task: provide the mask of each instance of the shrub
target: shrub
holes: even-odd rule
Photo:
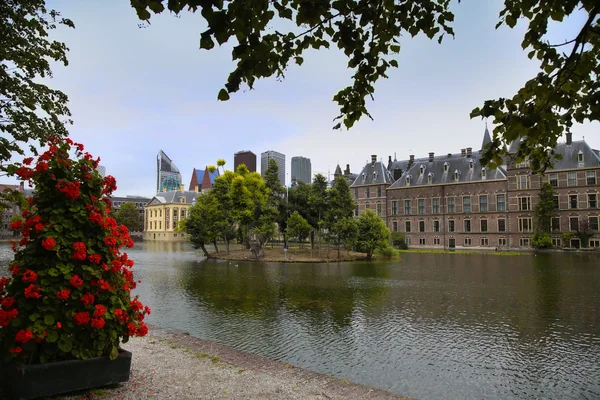
[[[399,248],[400,250],[404,250],[408,249],[408,247],[405,240],[405,236],[403,233],[399,232],[392,232],[391,235],[391,243],[394,248]]]
[[[545,232],[535,232],[532,237],[532,246],[536,248],[541,249],[551,248],[552,246],[552,240],[550,234],[549,234]]]
[[[376,250],[376,254],[389,259],[395,257],[399,256],[399,251],[395,249],[390,246],[387,246],[379,248]]]
[[[18,227],[23,237],[19,243],[13,243],[15,257],[9,268],[12,278],[0,278],[0,355],[5,361],[14,360],[21,363],[41,363],[73,358],[83,359],[96,356],[117,357],[120,341],[126,342],[131,335],[144,336],[148,330],[142,319],[151,311],[136,298],[131,299],[130,290],[136,287],[132,271],[133,262],[119,248],[133,245],[126,227],[118,224],[110,215],[111,203],[108,197],[117,186],[113,176],[102,178],[96,170],[99,160],[93,160],[89,153],[83,153],[83,146],[68,139],[64,141],[54,138],[49,141],[49,149],[38,157],[34,167],[30,167],[34,161],[31,157],[9,167],[9,172],[34,185],[36,192],[22,213],[24,220]],[[74,150],[76,158],[71,159],[69,152]]]

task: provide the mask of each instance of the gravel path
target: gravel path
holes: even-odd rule
[[[134,338],[122,346],[133,353],[130,381],[115,387],[67,396],[57,396],[52,399],[119,399],[123,400],[154,399],[278,399],[318,399],[329,400],[334,399],[411,400],[408,398],[308,371],[262,357],[242,352],[208,341],[195,338],[186,334],[153,328],[150,335],[143,338]]]

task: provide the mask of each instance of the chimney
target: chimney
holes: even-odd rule
[[[407,168],[407,169],[411,169],[410,168],[414,163],[414,157],[415,157],[414,155],[410,155],[409,158],[409,162]]]
[[[371,155],[371,158],[372,164],[375,164],[377,159],[377,155]]]
[[[429,162],[433,162],[434,158],[434,152],[430,152],[429,155]]]
[[[466,155],[467,157],[471,157],[472,153],[472,148],[470,147],[469,146],[466,150]]]
[[[415,162],[414,161],[415,156],[414,155],[410,155],[409,158],[411,162]]]
[[[198,193],[199,191],[199,185],[195,185],[195,192]]]
[[[391,164],[392,163],[392,159],[391,154],[388,159],[388,163]]]
[[[571,132],[567,132],[566,135],[566,144],[570,146],[572,143],[572,134]]]
[[[453,157],[452,156],[452,153],[448,153],[447,156],[449,158]]]
[[[461,156],[464,156],[462,157],[466,156],[466,149],[461,149]]]
[[[344,172],[344,175],[350,175],[350,168],[349,164],[346,164],[346,168]]]
[[[185,191],[185,189],[184,184],[181,184],[180,187],[180,191],[183,191],[181,192]]]

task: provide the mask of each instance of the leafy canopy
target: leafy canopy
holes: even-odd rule
[[[200,12],[208,27],[200,36],[200,49],[210,49],[234,40],[232,58],[236,65],[218,95],[219,100],[226,101],[244,85],[252,89],[257,79],[271,77],[283,78],[290,63],[303,64],[304,50],[337,47],[348,57],[347,66],[353,71],[352,82],[333,97],[340,110],[334,130],[343,126],[350,128],[365,115],[371,117],[366,107],[366,97],[373,98],[376,81],[387,76],[388,68],[399,67],[396,55],[400,50],[400,37],[422,34],[441,43],[445,35],[455,36],[452,26],[454,15],[450,8],[451,0],[280,0],[264,1],[230,0],[130,0],[140,20],[149,21],[152,13],[161,13],[167,9],[177,15],[185,10]],[[527,139],[520,142],[517,158],[529,157],[533,170],[544,169],[551,161],[547,151],[555,147],[560,136],[571,129],[574,122],[600,121],[600,100],[598,75],[600,58],[600,3],[596,0],[566,0],[547,2],[524,0],[505,0],[496,28],[504,26],[514,28],[520,20],[528,25],[521,45],[531,59],[535,58],[541,62],[539,73],[525,84],[513,97],[488,100],[472,111],[471,117],[491,117],[495,125],[493,141],[486,150],[483,160],[492,166],[502,164],[502,156],[506,154],[505,145],[520,137]],[[587,13],[587,19],[576,36],[562,43],[549,43],[545,38],[550,20],[561,22],[577,10]],[[294,26],[279,30],[275,26]]]
[[[66,126],[70,113],[67,107],[67,95],[40,83],[37,78],[52,77],[50,66],[51,62],[59,62],[67,66],[67,48],[64,43],[48,39],[48,33],[59,25],[63,25],[74,28],[73,22],[60,16],[58,12],[46,8],[44,0],[2,0],[0,4],[0,165],[11,158],[11,154],[16,153],[23,154],[22,145],[31,140],[37,140],[42,144],[51,136],[67,136]]]
[[[115,218],[118,223],[127,227],[129,231],[140,231],[142,227],[139,218],[139,213],[134,203],[132,202],[125,202],[120,208],[117,212]]]

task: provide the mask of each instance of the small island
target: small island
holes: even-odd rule
[[[279,262],[302,263],[323,263],[352,261],[367,260],[367,254],[364,253],[343,251],[339,253],[339,258],[336,248],[331,248],[328,253],[326,248],[321,249],[299,248],[290,248],[287,252],[280,246],[275,248],[268,248],[264,249],[264,254],[260,258],[260,262]],[[206,258],[241,261],[257,261],[251,250],[243,248],[230,250],[229,253],[222,251],[212,253]]]

